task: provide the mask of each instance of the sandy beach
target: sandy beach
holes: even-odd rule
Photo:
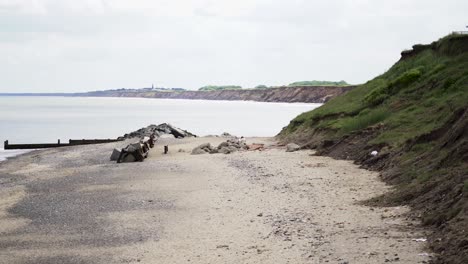
[[[108,159],[114,147],[121,148],[129,142],[61,148],[37,151],[0,163],[0,263],[386,263],[425,263],[430,259],[426,256],[425,242],[414,241],[425,237],[424,231],[418,228],[418,224],[406,215],[409,209],[404,207],[375,208],[359,203],[388,191],[389,187],[379,180],[378,174],[361,169],[350,161],[340,161],[325,157],[314,156],[311,150],[287,152],[271,138],[248,138],[247,143],[265,143],[268,147],[263,151],[243,151],[227,155],[221,154],[190,155],[190,151],[198,145],[208,142],[215,146],[226,139],[218,137],[161,139],[144,162],[116,164]],[[169,155],[162,154],[163,145],[169,145]]]

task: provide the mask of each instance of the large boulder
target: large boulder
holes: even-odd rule
[[[158,125],[154,125],[154,124],[147,127],[142,128],[136,131],[124,135],[123,138],[140,138],[154,134],[156,137],[160,137],[163,135],[171,135],[177,138],[192,137],[196,137],[195,135],[189,132],[173,126],[169,124],[165,123]]]
[[[207,149],[211,149],[212,148],[210,143],[204,143],[200,145],[196,148]]]
[[[120,156],[121,152],[119,149],[114,149],[111,155],[110,160],[113,161],[117,161]]]
[[[211,154],[215,154],[219,153],[219,149],[215,148],[216,149],[212,149],[209,153]]]
[[[229,145],[229,143],[227,142],[223,142],[219,144],[217,148],[220,149],[224,147],[228,147]]]
[[[193,134],[189,132],[178,128],[166,123],[165,123],[158,125],[158,130],[162,130],[163,131],[167,134],[171,134],[176,138],[181,138],[194,136]]]
[[[298,145],[294,143],[289,143],[291,144],[287,144],[286,147],[286,152],[291,152],[298,151],[301,147]]]
[[[213,150],[210,143],[204,143],[193,149],[191,154],[194,155],[204,154],[209,153]]]
[[[129,153],[128,154],[124,154],[127,155],[123,158],[122,162],[135,162],[136,160],[135,156],[133,154]]]
[[[229,149],[231,153],[238,151],[238,148],[234,146],[229,146],[228,149]]]
[[[219,149],[218,152],[221,153],[225,154],[229,154],[231,153],[231,149],[230,151],[229,147],[223,147]]]
[[[134,143],[129,145],[128,145],[125,150],[128,152],[134,152],[138,150],[142,150],[143,147],[141,143]]]

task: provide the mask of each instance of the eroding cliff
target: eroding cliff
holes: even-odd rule
[[[173,91],[169,92],[161,91],[105,91],[91,92],[77,95],[81,96],[108,97],[134,97],[151,98],[174,99],[214,100],[228,100],[232,101],[237,100],[249,101],[270,102],[306,103],[323,103],[354,88],[354,86],[300,86],[296,87],[282,87],[266,89],[221,90],[215,91]]]

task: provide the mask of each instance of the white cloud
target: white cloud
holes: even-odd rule
[[[168,86],[196,88],[208,83],[254,85],[261,83],[277,85],[299,80],[321,79],[338,80],[344,79],[350,82],[363,82],[381,73],[397,60],[401,50],[419,42],[430,42],[450,32],[464,27],[468,2],[459,0],[438,1],[406,0],[385,1],[356,0],[311,1],[301,0],[239,0],[235,1],[205,0],[42,0],[0,0],[0,57],[7,58],[0,62],[0,70],[4,73],[0,83],[0,91],[73,91],[125,87],[141,87],[153,82]]]

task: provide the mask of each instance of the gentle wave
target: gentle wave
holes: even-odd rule
[[[0,148],[0,162],[7,160],[9,158],[24,154],[30,152],[34,150],[6,150],[2,148]]]

